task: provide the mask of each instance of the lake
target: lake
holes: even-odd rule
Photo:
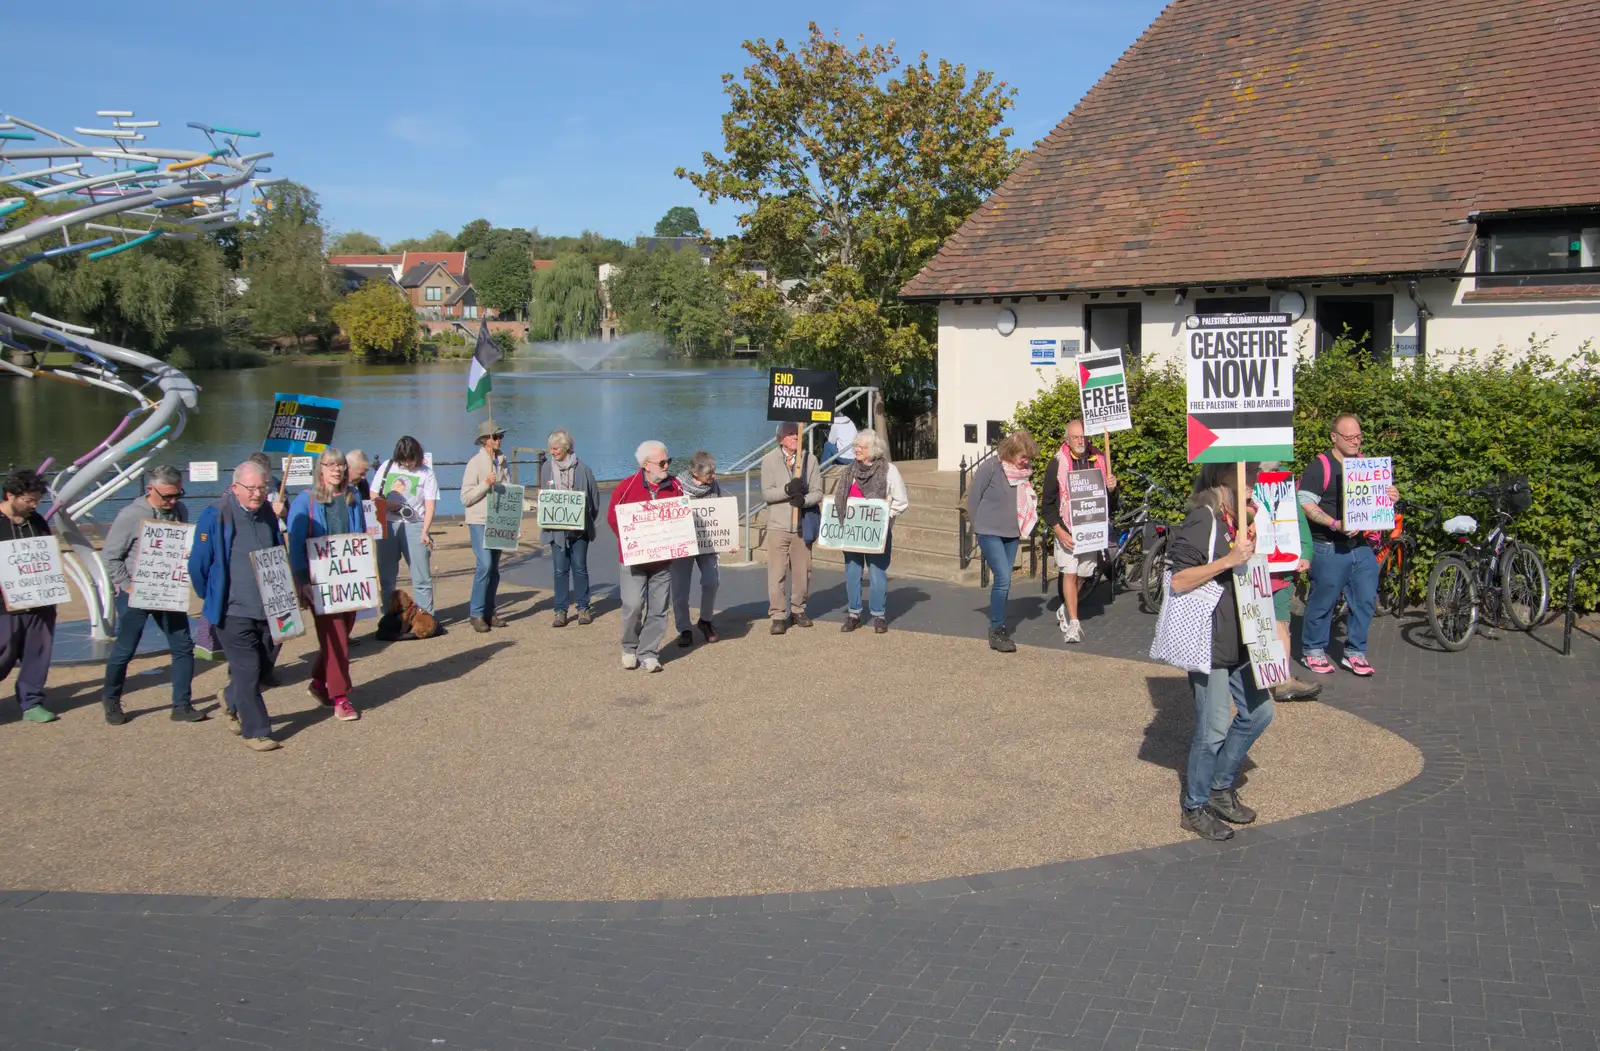
[[[494,372],[493,410],[496,420],[507,431],[506,446],[544,447],[549,431],[564,427],[572,433],[578,453],[600,479],[615,479],[637,470],[633,451],[640,441],[653,437],[666,443],[677,471],[686,470],[689,454],[704,447],[724,466],[772,435],[764,407],[766,372],[749,366],[681,365],[658,362],[613,362],[611,368],[589,372],[548,368],[513,357],[503,360]],[[474,451],[475,428],[484,415],[465,412],[467,359],[413,366],[374,365],[349,361],[301,361],[233,371],[196,371],[189,374],[201,389],[198,411],[190,415],[184,433],[155,458],[184,466],[191,460],[217,460],[224,472],[262,446],[275,392],[311,394],[343,400],[334,442],[340,450],[364,449],[376,463],[387,457],[400,435],[414,435],[438,461],[466,461]],[[58,468],[83,454],[107,435],[132,405],[125,396],[42,379],[0,378],[0,464],[35,466],[52,455]],[[442,493],[440,514],[459,514],[462,509],[456,492]],[[440,486],[459,486],[461,467],[440,467]],[[219,486],[202,482],[189,487],[194,497],[215,493]]]

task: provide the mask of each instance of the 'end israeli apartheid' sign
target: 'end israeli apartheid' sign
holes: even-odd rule
[[[6,610],[12,612],[62,604],[71,600],[57,538],[50,534],[0,542],[0,593]]]
[[[307,538],[306,542],[314,612],[323,615],[374,608],[380,603],[378,582],[375,561],[375,541],[364,533]]]
[[[822,503],[818,545],[822,547],[861,553],[882,553],[886,545],[891,521],[887,501],[882,499],[851,499],[847,502],[843,523],[838,518],[834,497],[826,497]]]
[[[140,523],[140,532],[132,574],[132,587],[128,600],[129,607],[150,611],[188,612],[192,590],[187,568],[187,561],[196,525],[172,521],[146,520]]]
[[[803,424],[818,423],[831,423],[837,398],[838,374],[834,371],[794,369],[772,369],[769,373],[768,404],[767,420],[772,421],[798,422]]]
[[[1184,336],[1187,384],[1187,446],[1189,462],[1292,461],[1294,454],[1293,348],[1289,314],[1188,316]]]
[[[272,418],[262,452],[295,455],[320,454],[331,444],[341,404],[341,400],[296,394],[276,393]]]
[[[1132,429],[1130,402],[1122,354],[1120,349],[1077,358],[1082,414],[1085,431],[1092,434]]]
[[[1068,497],[1067,524],[1073,540],[1072,553],[1077,556],[1105,551],[1109,546],[1109,498],[1103,473],[1097,468],[1068,471]]]
[[[543,489],[537,493],[537,526],[543,530],[568,531],[581,531],[585,529],[587,495],[584,490],[567,490]]]

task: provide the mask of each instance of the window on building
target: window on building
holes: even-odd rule
[[[428,287],[425,291],[425,297],[428,302],[438,302],[443,300],[443,289],[439,287]]]
[[[466,305],[464,308],[466,319],[478,319],[478,307],[475,305]]]
[[[1493,221],[1480,224],[1477,256],[1478,284],[1487,287],[1600,283],[1600,213],[1565,218]]]
[[[1139,361],[1142,311],[1140,305],[1086,305],[1085,325],[1087,332],[1087,351],[1122,350],[1126,368],[1136,367]]]

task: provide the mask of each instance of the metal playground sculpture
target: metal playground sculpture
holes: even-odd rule
[[[132,119],[132,111],[98,111],[111,126],[73,129],[83,142],[7,113],[0,122],[0,222],[36,201],[48,206],[14,229],[0,229],[0,369],[32,380],[64,382],[112,390],[135,403],[109,435],[51,478],[51,503],[46,513],[63,543],[67,575],[89,608],[91,639],[110,638],[114,594],[104,564],[78,523],[98,505],[138,478],[153,456],[182,434],[188,412],[196,410],[198,389],[186,375],[156,358],[94,339],[92,330],[32,313],[25,319],[6,313],[5,280],[42,261],[85,252],[87,262],[122,253],[162,238],[193,239],[236,224],[252,222],[260,188],[277,182],[260,163],[270,152],[241,153],[240,140],[257,139],[259,132],[189,122],[208,145],[205,150],[147,146],[144,141],[159,121]],[[5,350],[23,352],[25,365],[6,360]],[[70,353],[70,363],[45,364],[47,351],[53,359]]]

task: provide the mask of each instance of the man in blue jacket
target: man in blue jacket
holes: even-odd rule
[[[255,751],[277,750],[281,744],[272,738],[262,688],[272,663],[272,641],[250,554],[282,543],[277,518],[267,504],[270,480],[260,466],[247,460],[234,469],[232,487],[215,503],[200,513],[188,565],[192,585],[203,600],[203,614],[213,626],[230,668],[227,702],[229,726]]]

